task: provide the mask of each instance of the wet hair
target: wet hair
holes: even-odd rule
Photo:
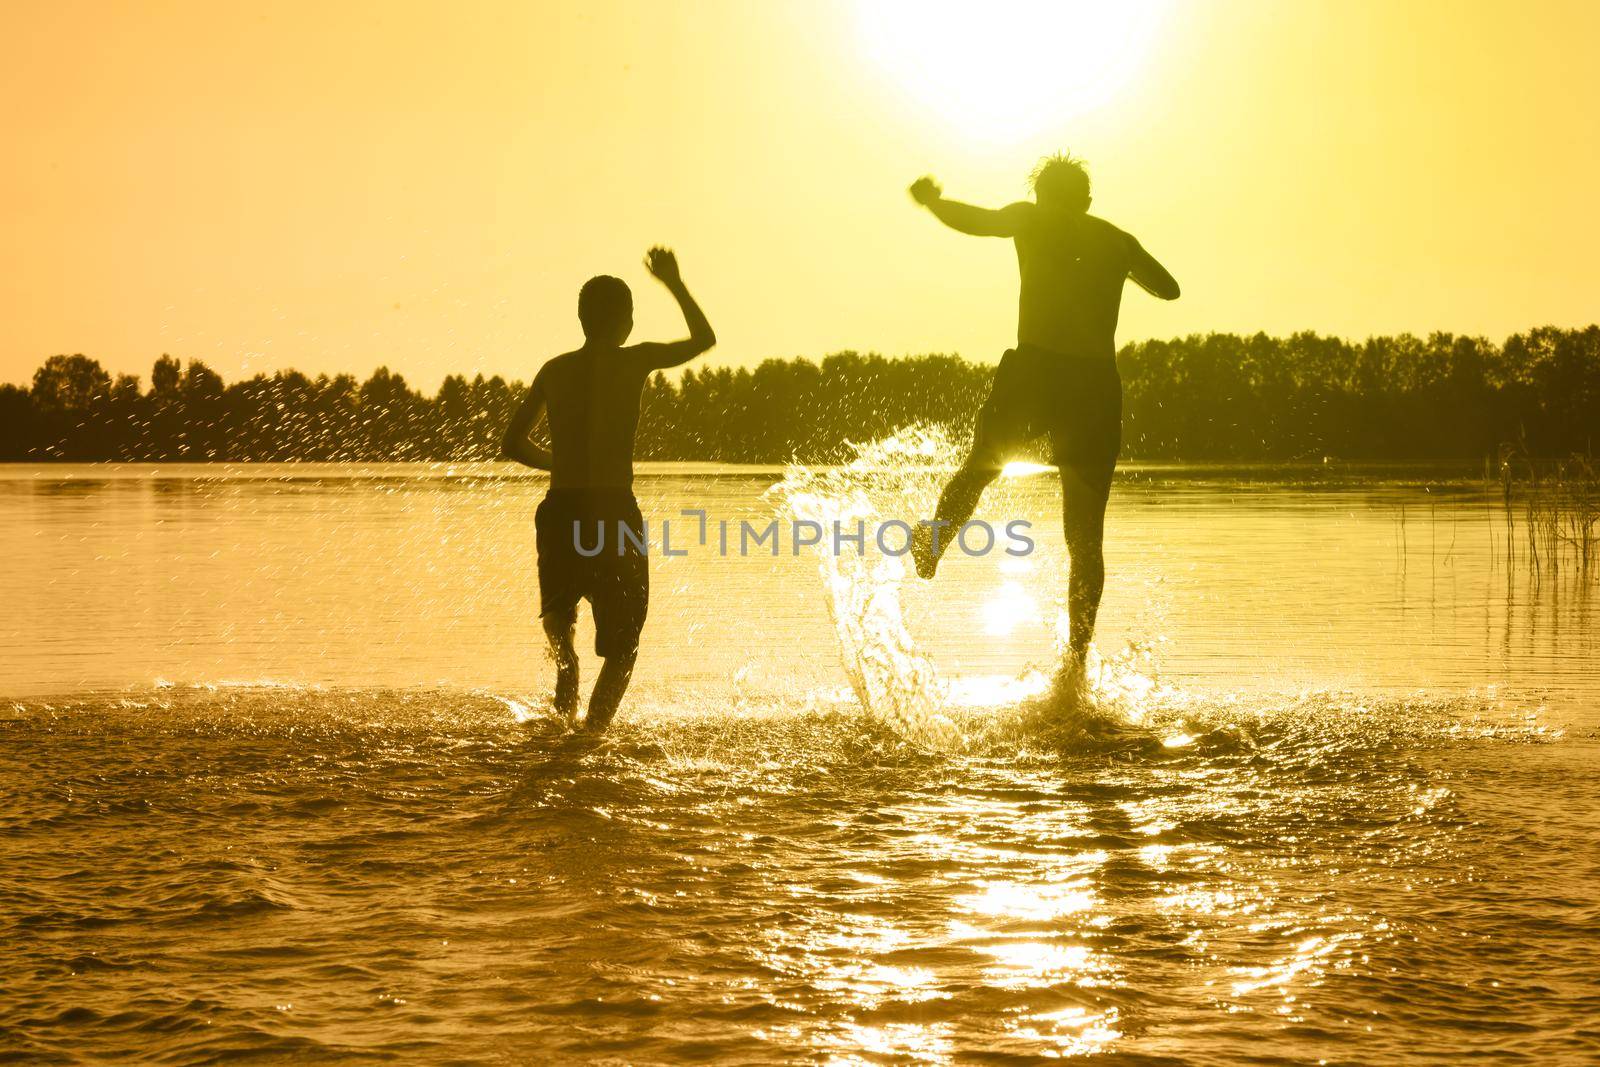
[[[1030,184],[1036,195],[1044,194],[1047,198],[1068,203],[1081,203],[1086,208],[1090,200],[1090,181],[1085,162],[1066,153],[1058,153],[1042,158],[1030,175]]]
[[[613,276],[601,275],[592,278],[581,287],[578,299],[578,315],[586,336],[604,331],[625,319],[631,313],[633,305],[631,291],[625,282]]]

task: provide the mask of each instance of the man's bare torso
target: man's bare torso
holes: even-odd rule
[[[1034,345],[1071,356],[1113,358],[1123,285],[1133,264],[1136,244],[1129,235],[1098,217],[1085,214],[1056,214],[1031,205],[1026,225],[1014,237],[1020,273],[1018,344]]]

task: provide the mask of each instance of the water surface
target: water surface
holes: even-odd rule
[[[1449,472],[1130,470],[1113,494],[1094,721],[1041,720],[1025,701],[1054,663],[1063,561],[1050,476],[1007,478],[984,514],[1033,520],[1040,551],[1025,559],[952,557],[934,585],[845,572],[846,588],[826,587],[815,555],[658,557],[638,685],[610,739],[598,746],[572,740],[542,710],[551,675],[537,639],[530,519],[543,485],[499,467],[265,465],[245,467],[0,467],[3,719],[0,1050],[38,1061],[202,1060],[231,1054],[473,1061],[969,1062],[1099,1053],[1134,1062],[1519,1059],[1587,1063],[1600,1055],[1595,879],[1600,875],[1599,700],[1594,578],[1508,560],[1494,493]],[[656,521],[689,508],[763,523],[785,505],[769,469],[646,467],[637,492]],[[899,636],[848,623],[863,581],[904,627]],[[934,680],[913,700],[884,691],[926,668]],[[881,513],[904,487],[865,486]]]

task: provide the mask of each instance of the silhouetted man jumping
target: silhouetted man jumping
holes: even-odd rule
[[[981,492],[999,475],[1008,457],[1029,439],[1049,435],[1063,490],[1063,526],[1070,557],[1068,602],[1070,621],[1068,676],[1080,678],[1105,580],[1102,550],[1104,514],[1120,444],[1121,384],[1115,362],[1115,333],[1124,281],[1130,277],[1150,294],[1169,301],[1181,295],[1177,282],[1131,235],[1088,213],[1091,186],[1083,163],[1064,154],[1045,158],[1031,175],[1035,198],[994,211],[944,199],[938,184],[927,176],[912,184],[910,194],[946,225],[968,235],[1013,238],[1021,274],[1017,347],[1004,353],[977,419],[971,451],[940,497],[935,523],[919,527],[912,548],[919,575],[931,579],[945,547],[972,515]]]
[[[579,694],[578,661],[574,646],[577,603],[589,599],[595,622],[595,651],[604,661],[589,702],[584,729],[599,732],[611,721],[629,684],[648,607],[648,570],[643,523],[632,489],[634,440],[643,388],[652,371],[680,365],[711,348],[717,340],[706,318],[684,285],[673,252],[657,246],[646,255],[646,266],[676,298],[691,334],[685,341],[623,345],[633,326],[632,294],[625,283],[611,275],[591,278],[579,292],[578,313],[586,341],[578,350],[554,357],[542,367],[504,433],[504,454],[530,467],[551,472],[550,489],[537,510],[535,522],[542,622],[557,664],[554,708],[571,722],[576,716]],[[548,417],[550,450],[534,445],[529,434],[542,415]]]

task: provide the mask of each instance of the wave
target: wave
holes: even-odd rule
[[[736,708],[712,694],[645,685],[605,736],[574,735],[541,695],[452,689],[168,688],[18,702],[0,728],[16,746],[42,740],[83,751],[85,784],[93,784],[93,754],[112,737],[157,759],[200,743],[228,767],[270,767],[275,760],[351,760],[355,764],[404,764],[423,774],[461,760],[568,759],[753,768],[909,764],[950,758],[1050,763],[1072,758],[1170,760],[1257,756],[1285,764],[1324,763],[1356,752],[1477,741],[1536,743],[1560,739],[1565,732],[1545,721],[1543,706],[1490,691],[1380,695],[1338,690],[1225,694],[1191,692],[1160,683],[1123,658],[1097,662],[1085,695],[1063,701],[1049,692],[1049,678],[1038,672],[1016,679],[943,680],[918,696],[920,720],[909,720],[907,699],[889,704],[890,714],[860,705],[849,692],[816,691],[797,698],[748,699]],[[342,799],[333,794],[298,798],[288,815],[314,815]],[[24,806],[0,822],[0,831],[33,824]],[[60,823],[109,812],[98,809],[40,816]],[[261,805],[260,797],[239,797],[243,809]]]

